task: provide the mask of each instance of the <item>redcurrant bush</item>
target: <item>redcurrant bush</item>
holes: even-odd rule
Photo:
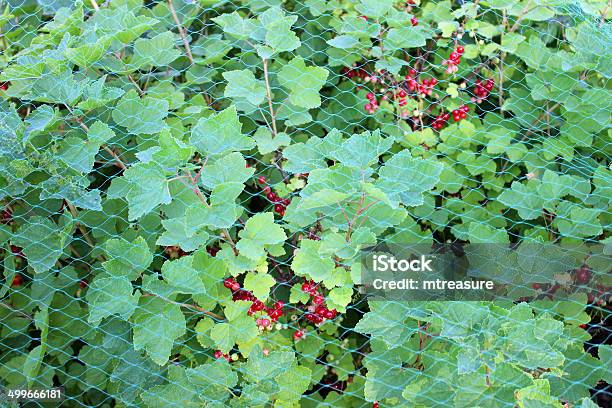
[[[216,1],[208,0],[0,1],[0,390],[42,390],[63,387],[66,407],[547,407],[610,407],[612,354],[610,324],[612,171],[610,166],[611,56],[610,3],[606,0],[507,1],[359,0]],[[452,273],[424,273],[419,279],[465,275],[469,282],[495,280],[495,290],[478,299],[373,298],[364,253],[381,248],[416,251],[415,246],[438,250],[439,260],[454,260]]]

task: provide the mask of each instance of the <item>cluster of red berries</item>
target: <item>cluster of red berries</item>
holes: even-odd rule
[[[472,97],[472,101],[477,103],[481,103],[485,99],[486,99],[494,87],[494,79],[490,78],[483,82],[479,79],[476,80],[475,85],[473,92],[476,97]]]
[[[416,80],[417,71],[411,68],[408,73],[405,77],[409,91],[415,92],[423,97],[429,96],[432,94],[433,88],[438,82],[437,78],[425,79],[420,83]]]
[[[370,114],[372,114],[376,112],[376,111],[379,107],[376,97],[372,92],[370,92],[366,94],[366,98],[367,98],[369,102],[364,106],[364,109]]]
[[[341,74],[348,78],[360,83],[362,82],[366,83],[370,82],[374,84],[379,83],[377,82],[383,83],[385,82],[383,78],[379,78],[378,76],[370,74],[365,70],[361,68],[345,67],[341,69]],[[379,74],[384,75],[384,72],[380,71]]]
[[[467,118],[467,114],[470,110],[469,106],[465,105],[463,105],[459,107],[459,108],[452,111],[453,120],[456,122],[460,122],[459,121]]]
[[[262,190],[266,196],[274,205],[274,211],[282,217],[286,214],[285,213],[286,207],[290,204],[291,200],[288,198],[281,198],[272,190],[270,186],[266,184],[267,181],[265,176],[258,176],[258,183],[263,186]]]
[[[307,281],[303,283],[301,288],[303,292],[308,293],[311,297],[312,305],[308,306],[308,312],[305,316],[306,319],[315,324],[320,324],[326,319],[334,319],[337,315],[336,309],[329,309],[323,305],[325,298],[318,290],[317,285],[312,281]]]
[[[220,351],[221,350],[216,350],[214,353],[214,358],[217,359],[223,358],[227,361],[230,362],[231,359],[230,358],[229,354],[225,354]]]
[[[435,130],[439,131],[444,127],[445,127],[450,117],[450,113],[444,113],[435,117],[435,118],[432,124],[432,128]]]
[[[273,307],[266,307],[263,302],[255,297],[252,292],[242,289],[239,283],[234,278],[226,278],[224,281],[224,286],[232,291],[232,297],[233,301],[237,301],[241,300],[246,301],[251,301],[252,303],[247,313],[250,316],[258,312],[265,312],[272,322],[277,322],[279,318],[283,315],[284,302],[278,301],[274,303]],[[258,318],[258,326],[262,326],[264,321]],[[265,324],[264,328],[269,327],[269,324]]]
[[[10,209],[6,208],[1,211],[0,212],[0,224],[10,224],[12,221],[12,213]]]
[[[579,284],[587,284],[590,280],[592,276],[592,275],[591,271],[589,267],[585,265],[582,266],[575,271],[575,282]]]
[[[454,73],[458,71],[458,66],[461,61],[461,57],[465,50],[463,46],[457,46],[453,52],[452,51],[448,59],[443,61],[441,64],[447,66],[446,73]]]

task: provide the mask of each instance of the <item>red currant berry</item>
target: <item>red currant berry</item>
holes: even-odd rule
[[[533,285],[532,283],[532,288],[535,290],[539,290],[541,289],[541,285],[538,283],[534,283]]]
[[[418,24],[419,23],[417,18],[416,17],[412,17],[410,21],[411,21],[412,26],[417,26]]]
[[[264,184],[266,183],[266,177],[262,175],[258,177],[258,183],[263,185]]]
[[[576,282],[580,284],[585,284],[589,282],[591,278],[591,273],[588,267],[584,266],[583,266],[576,271]]]
[[[87,287],[88,286],[88,282],[85,280],[80,280],[79,283],[79,287],[83,289]]]
[[[14,287],[20,287],[23,283],[23,279],[21,274],[16,274],[13,279],[12,282],[11,286]]]
[[[297,341],[304,337],[304,332],[301,330],[297,330],[293,333],[293,337],[295,341]]]
[[[456,48],[456,52],[459,54],[463,54],[465,50],[463,46],[459,46],[457,47]]]

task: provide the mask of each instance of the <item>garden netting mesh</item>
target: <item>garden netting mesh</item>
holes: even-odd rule
[[[611,407],[610,280],[612,175],[610,167],[611,57],[610,2],[599,0],[396,1],[392,0],[153,0],[2,0],[0,10],[0,406],[127,407],[577,407]],[[495,281],[495,289],[476,292],[440,290],[415,292],[397,289],[373,291],[375,280],[395,276],[458,282]],[[373,253],[414,259],[433,254],[444,266],[412,274],[371,271]],[[61,402],[45,390],[62,388]]]

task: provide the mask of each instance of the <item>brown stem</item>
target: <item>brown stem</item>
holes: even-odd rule
[[[180,22],[177,14],[173,4],[173,0],[168,0],[168,6],[172,15],[173,19],[177,26],[178,31],[184,45],[185,50],[188,58],[191,64],[194,65],[194,60],[191,51],[189,43],[187,39],[186,31],[185,30]]]
[[[126,170],[127,166],[123,163],[119,156],[114,152],[105,144],[100,146],[108,153],[113,157],[116,163],[121,169]],[[73,111],[67,104],[66,107],[73,116],[76,121],[83,130],[88,134],[90,130],[87,125],[83,122],[81,118],[77,116],[75,116]]]
[[[264,58],[262,58],[263,64],[264,76],[266,92],[269,110],[271,117],[273,137],[276,137],[277,133],[276,119],[274,110],[273,109],[271,90],[269,80],[268,65],[268,61]]]
[[[95,244],[94,242],[90,237],[87,231],[81,223],[77,221],[77,227],[81,233],[87,243],[91,248],[95,248]],[[73,204],[66,200],[65,201],[67,206],[73,218],[76,220],[78,219],[78,213],[76,209]]]
[[[92,7],[96,10],[96,11],[100,9],[99,5],[97,4],[96,0],[91,0]]]

